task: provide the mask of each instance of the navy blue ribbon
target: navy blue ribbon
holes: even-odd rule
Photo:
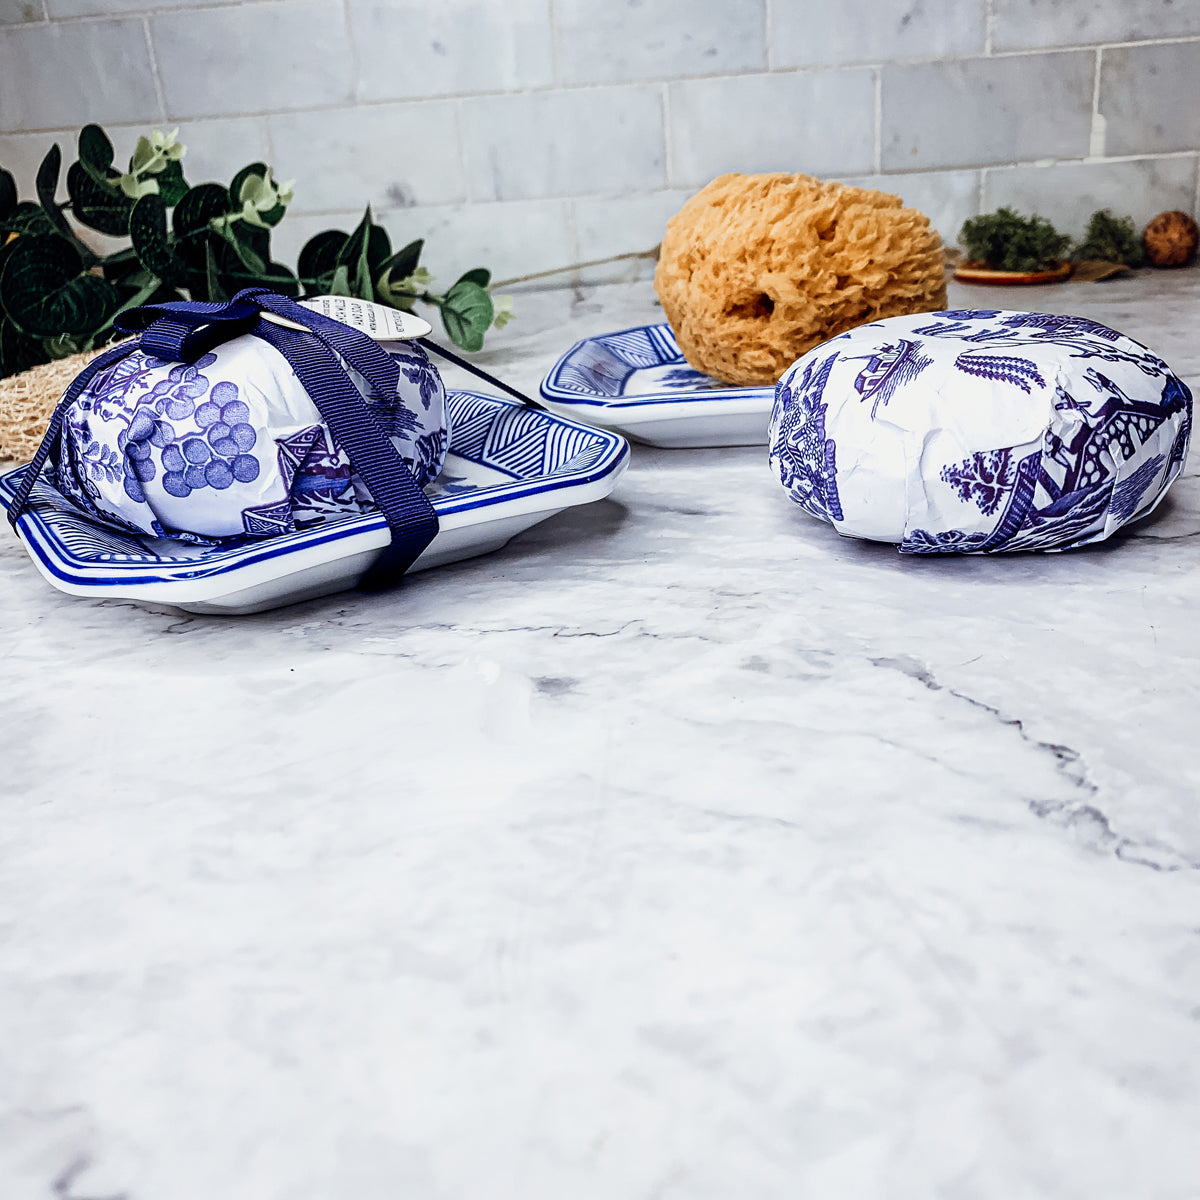
[[[174,302],[131,309],[119,315],[114,323],[123,332],[141,332],[141,337],[107,350],[77,375],[55,410],[45,436],[17,490],[7,516],[14,529],[48,458],[55,462],[65,413],[95,375],[136,350],[170,361],[191,362],[224,341],[250,332],[283,353],[365,484],[391,531],[391,542],[359,584],[372,589],[394,585],[438,534],[437,514],[342,364],[347,362],[366,381],[379,401],[396,396],[400,366],[371,337],[263,288],[247,288],[226,303]],[[307,334],[261,319],[263,309],[304,327]]]

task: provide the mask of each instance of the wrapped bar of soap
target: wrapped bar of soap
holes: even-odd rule
[[[96,374],[64,412],[54,477],[56,486],[90,514],[152,536],[205,540],[284,534],[320,521],[374,510],[373,499],[291,364],[277,346],[248,332],[222,342],[192,361],[167,361],[140,347]],[[441,470],[448,442],[445,390],[439,374],[419,344],[396,340],[379,343],[399,368],[395,396],[381,398],[347,359],[340,363],[418,484],[428,484]],[[305,327],[278,321],[303,333]]]
[[[1151,511],[1183,468],[1189,442],[1192,401],[1188,388],[1156,354],[1132,339],[1087,318],[1026,312],[969,310],[896,317],[863,325],[811,350],[788,369],[778,383],[770,430],[770,461],[795,503],[847,536],[898,543],[902,552],[933,553],[1066,549],[1105,539],[1125,524]]]

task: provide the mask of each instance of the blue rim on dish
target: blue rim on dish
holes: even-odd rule
[[[571,504],[596,498],[594,484],[610,488],[628,461],[629,447],[623,438],[508,399],[457,390],[446,397],[452,435],[446,470],[427,491],[444,531],[495,520],[527,518],[526,526]],[[270,538],[249,539],[231,546],[203,547],[136,536],[96,524],[65,500],[47,480],[35,485],[28,510],[18,520],[17,530],[26,548],[49,581],[76,594],[117,594],[113,588],[136,590],[139,585],[170,585],[215,579],[269,562],[278,567],[277,577],[287,576],[290,559],[331,561],[383,547],[389,539],[386,523],[379,513],[353,517]],[[7,511],[27,467],[19,467],[0,478],[0,503]],[[425,553],[442,562],[437,552],[441,532]],[[156,590],[156,596],[170,604],[169,594]]]
[[[540,386],[542,398],[560,404],[599,406],[613,410],[684,402],[724,404],[732,400],[761,399],[769,406],[774,397],[774,384],[766,387],[732,387],[689,367],[668,323],[635,327],[582,340],[574,344],[555,364]]]

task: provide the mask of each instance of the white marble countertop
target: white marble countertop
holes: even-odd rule
[[[668,451],[639,448],[612,499],[550,519],[493,556],[418,575],[392,595],[350,593],[250,618],[212,618],[62,596],[44,584],[13,537],[0,539],[0,618],[6,686],[0,840],[0,1190],[5,1200],[480,1200],[926,1200],[1184,1200],[1200,1180],[1200,490],[1196,458],[1156,516],[1116,542],[1066,555],[914,558],[840,538],[790,504],[759,449]],[[1004,303],[1094,316],[1152,345],[1195,387],[1200,383],[1200,270],[1024,291]],[[529,389],[571,340],[658,317],[648,283],[521,295],[517,319],[479,361]],[[997,292],[954,286],[952,306],[995,305]]]

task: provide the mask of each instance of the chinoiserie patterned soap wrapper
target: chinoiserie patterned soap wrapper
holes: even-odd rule
[[[137,350],[95,377],[66,413],[54,483],[91,517],[151,536],[203,541],[282,534],[325,520],[374,510],[374,505],[285,356],[258,338],[243,334],[189,364],[165,362]],[[380,343],[401,367],[395,403],[371,405],[406,465],[423,485],[436,477],[444,461],[449,434],[443,382],[422,348],[409,342]],[[349,366],[346,372],[369,402],[370,386]]]
[[[931,553],[1066,549],[1105,539],[1124,524],[1151,511],[1183,468],[1191,429],[1192,395],[1161,358],[1135,340],[1083,317],[997,310],[959,310],[891,318],[863,325],[808,352],[778,382],[770,430],[770,459],[793,500],[846,536],[898,543],[902,552]]]

